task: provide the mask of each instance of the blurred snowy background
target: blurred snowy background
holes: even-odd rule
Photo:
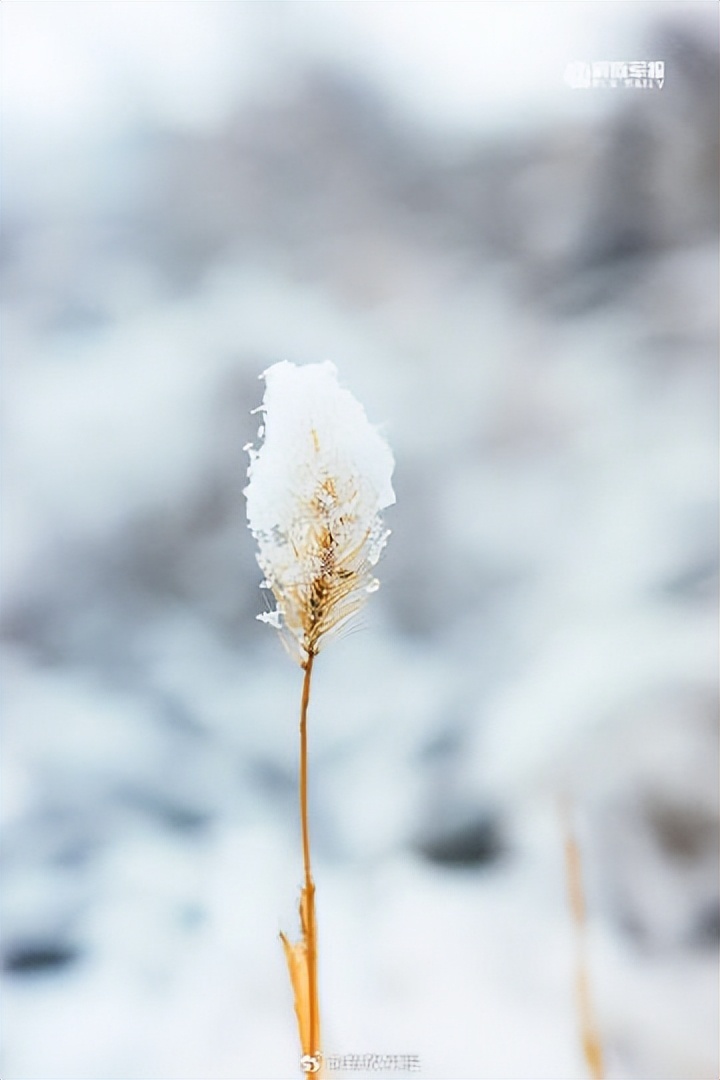
[[[318,661],[311,713],[311,807],[326,1051],[419,1055],[426,1080],[582,1080],[557,796],[574,800],[588,881],[590,969],[610,1077],[631,1080],[711,1080],[717,1076],[718,936],[716,652],[718,7],[716,3],[12,2],[2,3],[4,238],[0,257],[5,351],[3,577],[3,1080],[289,1080],[300,1072],[294,1018],[278,930],[294,935],[301,870],[295,777],[300,677],[271,630],[253,619],[263,603],[242,494],[263,369],[277,360],[331,360],[395,449],[397,506],[387,518],[393,532],[362,630],[335,642]],[[562,77],[572,60],[665,60],[664,89],[571,90]]]

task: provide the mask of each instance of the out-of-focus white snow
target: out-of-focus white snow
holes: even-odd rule
[[[631,1080],[706,1080],[717,1074],[716,623],[711,581],[716,537],[717,248],[703,183],[712,185],[712,133],[702,119],[706,56],[691,44],[710,36],[715,4],[390,5],[24,4],[2,6],[7,241],[3,256],[6,358],[3,543],[5,625],[3,1078],[20,1080],[288,1080],[300,1072],[291,994],[278,934],[296,930],[300,867],[296,769],[300,675],[255,620],[258,575],[241,497],[260,372],[279,359],[306,366],[331,357],[395,451],[393,538],[377,569],[384,585],[355,626],[318,659],[310,711],[310,798],[327,1052],[419,1054],[426,1080],[577,1080],[584,1075],[572,998],[573,962],[556,795],[570,792],[577,811],[588,887],[590,977],[612,1078]],[[679,19],[665,90],[578,94],[561,84],[565,60],[640,57],[640,23],[660,16]],[[308,54],[374,80],[379,98],[347,82],[302,82]],[[629,239],[615,219],[621,209],[646,234]]]

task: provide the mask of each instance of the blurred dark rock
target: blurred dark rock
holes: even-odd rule
[[[78,949],[70,945],[57,942],[45,942],[40,941],[5,945],[3,949],[1,963],[2,969],[11,975],[27,977],[32,976],[42,976],[62,973],[69,967],[77,963],[81,955]]]
[[[692,928],[689,937],[690,944],[701,949],[711,949],[716,950],[720,945],[720,899],[701,911]]]
[[[433,829],[428,829],[421,840],[416,842],[416,849],[427,861],[450,868],[476,868],[492,865],[507,853],[507,848],[500,822],[492,816],[484,815],[454,824],[446,823]]]
[[[718,820],[707,813],[691,807],[672,804],[653,799],[647,807],[648,821],[653,834],[664,853],[672,860],[691,863],[700,861],[715,851],[718,838]]]

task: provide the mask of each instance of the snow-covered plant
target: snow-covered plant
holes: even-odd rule
[[[293,945],[281,934],[292,982],[303,1055],[321,1060],[317,982],[317,949],[313,879],[311,872],[307,801],[307,716],[313,660],[330,635],[354,616],[380,584],[373,573],[389,533],[382,524],[381,512],[396,501],[391,481],[394,464],[392,452],[352,394],[338,385],[336,368],[329,362],[301,366],[281,361],[264,372],[266,388],[261,411],[260,447],[246,446],[250,456],[246,493],[248,524],[259,546],[257,558],[265,579],[260,586],[271,591],[277,606],[257,617],[279,630],[289,650],[304,670],[300,718],[300,810],[305,883],[300,898],[301,941]]]
[[[258,561],[277,607],[257,617],[284,631],[286,641],[301,663],[318,652],[328,635],[355,614],[378,584],[373,571],[389,533],[383,527],[379,513],[396,501],[391,482],[394,460],[385,439],[369,424],[363,408],[348,391],[338,386],[336,368],[328,362],[300,367],[282,361],[265,371],[266,391],[261,409],[264,414],[261,449],[248,447],[251,461],[248,472],[250,482],[245,490],[249,525],[259,545]]]

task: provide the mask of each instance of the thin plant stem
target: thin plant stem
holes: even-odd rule
[[[317,979],[317,934],[315,908],[315,885],[312,877],[308,812],[307,718],[313,663],[315,654],[310,652],[304,666],[304,677],[301,702],[300,725],[300,767],[299,790],[307,922],[306,931],[307,966],[309,1013],[310,1041],[313,1054],[318,1050],[319,1028],[319,1013]]]
[[[560,810],[564,833],[565,861],[569,906],[575,930],[575,987],[583,1054],[592,1080],[604,1080],[605,1075],[602,1045],[595,1017],[590,989],[587,956],[587,915],[583,879],[581,850],[574,831],[570,807],[566,801],[561,801]]]

